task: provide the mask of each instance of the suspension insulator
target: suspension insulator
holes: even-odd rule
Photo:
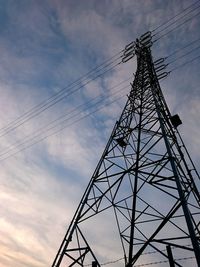
[[[151,31],[148,31],[140,36],[140,40],[150,37],[151,37]]]
[[[154,60],[154,64],[155,66],[160,64],[163,63],[166,58],[159,58],[161,59],[157,59],[155,62]]]
[[[168,65],[169,64],[165,64],[161,65],[159,67],[159,64],[156,68],[155,66],[155,71],[158,72],[165,69]]]
[[[135,44],[133,43],[132,45],[127,48],[125,48],[124,53],[125,54],[130,52],[128,51],[131,51],[135,49]]]
[[[127,57],[133,54],[134,56],[135,54],[135,49],[131,50],[127,51],[129,52],[123,54],[123,57]]]
[[[134,45],[136,43],[132,41],[132,42],[125,46],[125,50],[131,49]]]
[[[158,80],[162,79],[166,77],[171,73],[169,72],[164,72],[162,73],[157,75]]]
[[[143,41],[140,42],[142,46],[148,47],[152,46],[153,42],[150,40],[146,40],[146,42],[141,42]]]
[[[149,32],[151,31],[147,32],[141,36],[139,40],[142,45],[144,46],[148,46],[152,45],[151,39],[152,40],[151,32]]]
[[[122,62],[124,63],[128,61],[132,58],[133,58],[135,54],[132,54],[127,57],[122,58]]]

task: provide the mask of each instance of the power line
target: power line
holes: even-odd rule
[[[63,99],[86,85],[90,82],[107,72],[114,68],[116,66],[120,64],[121,62],[118,63],[102,73],[93,78],[71,92],[68,92],[68,94],[63,96],[62,97],[57,99],[53,99],[53,103],[47,101],[52,100],[52,97],[56,96],[56,98],[59,94],[71,86],[69,84],[69,86],[62,89],[57,93],[52,96],[31,109],[23,114],[23,115],[14,121],[7,125],[7,128],[3,127],[5,128],[0,129],[0,131],[4,131],[0,136],[1,137],[5,135],[9,132],[14,130],[25,123],[26,122],[38,115],[42,112],[54,105]],[[97,71],[101,70],[116,61],[116,60],[110,63],[109,63],[105,66],[102,65],[111,60],[109,59],[97,67],[96,67],[80,78],[74,82],[73,81],[72,85],[78,81],[81,83],[81,80],[84,76],[86,80],[87,79],[88,79],[87,75],[90,74],[95,71],[100,67],[103,66],[102,68]],[[188,53],[169,63],[170,64],[183,57],[190,53],[194,52],[192,51],[188,52]],[[197,58],[192,59],[192,60],[187,62],[180,66],[181,67],[184,65],[188,64],[196,59]],[[114,55],[111,59],[112,59],[121,53],[124,50],[121,50],[121,51]],[[179,68],[179,66],[171,70],[171,72]],[[195,41],[188,45],[186,46],[188,46],[197,41],[196,39]],[[14,122],[14,126],[9,126]],[[34,110],[35,108],[39,108],[39,110]],[[191,12],[193,9],[191,11],[185,14],[185,15]],[[121,56],[117,58],[117,61],[120,57],[121,59]],[[24,116],[28,114],[28,117]],[[176,50],[173,54],[177,52]],[[197,48],[193,49],[196,50]],[[171,56],[170,54],[168,57]],[[21,119],[22,121],[18,120]],[[199,7],[200,6],[196,7],[199,8]],[[161,27],[161,26],[162,25],[158,26]],[[52,124],[52,123],[53,122],[49,123]],[[29,113],[32,112],[34,113]]]
[[[145,266],[154,265],[165,263],[169,263],[169,260],[161,260],[163,261],[150,262],[137,265],[134,265],[134,267],[141,267]],[[112,264],[118,262],[125,259],[123,258],[125,257],[122,257],[116,260],[111,261],[99,264],[102,265],[100,266]],[[174,261],[184,261],[196,258],[193,256],[190,257],[185,257],[174,259]],[[91,264],[88,264],[86,265],[83,266],[86,267],[93,265]]]
[[[200,58],[200,55],[199,55],[195,57],[190,60],[187,61],[182,64],[177,66],[173,68],[168,72],[169,74],[179,69],[180,68],[184,67],[189,64],[195,61]],[[163,80],[167,78],[166,76]],[[174,61],[176,61],[175,59]]]
[[[115,260],[110,261],[103,263],[99,264],[102,265],[106,265],[118,262],[125,259],[126,258],[122,257],[120,258],[119,258]],[[157,254],[159,252],[157,251],[150,251],[148,252],[142,253],[142,256],[153,254]],[[142,266],[155,264],[155,263],[145,263],[141,265],[135,265],[135,267],[139,267]],[[186,257],[188,258],[184,258],[176,259],[176,261],[181,260],[192,259],[196,257]],[[164,249],[159,251],[163,252],[165,252],[168,250]],[[188,247],[192,246],[192,244],[187,244],[186,247]],[[84,265],[84,267],[89,266],[91,266],[91,264],[86,264],[88,265]],[[164,263],[164,261],[156,263],[157,264],[160,263]],[[172,247],[172,249],[176,249],[176,247]],[[168,262],[167,260],[166,262]]]
[[[33,115],[35,111],[36,112],[39,114],[50,107],[53,106],[54,100],[56,105],[56,103],[57,103],[69,95],[73,94],[74,92],[73,90],[68,92],[67,89],[71,89],[79,85],[79,89],[86,85],[91,81],[98,78],[99,77],[107,72],[111,70],[115,67],[115,65],[111,68],[110,68],[103,72],[98,75],[94,76],[96,77],[94,78],[90,76],[96,74],[99,72],[110,66],[122,57],[123,56],[117,56],[119,55],[125,50],[123,49],[117,53],[107,60],[106,60],[98,66],[97,66],[67,86],[61,89],[56,93],[51,96],[30,109],[21,115],[16,119],[12,121],[5,126],[0,129],[0,132],[5,132],[10,131],[10,130],[13,126],[22,122]],[[86,80],[90,79],[90,81]],[[67,92],[67,95],[63,95],[66,94]],[[82,83],[85,82],[85,84]]]
[[[176,50],[167,56],[166,58],[168,58],[172,56],[177,53],[178,53],[188,47],[192,45],[198,41],[200,40],[200,38],[199,38],[195,40],[182,47],[177,50]]]
[[[89,83],[91,81],[92,81],[102,75],[108,71],[112,69],[112,68],[98,75],[94,78],[82,85],[80,84],[84,81],[82,80],[84,77],[84,80],[89,78],[89,74],[90,75],[95,72],[98,72],[107,67],[111,64],[123,56],[118,57],[118,58],[111,62],[110,61],[114,59],[117,56],[121,54],[124,50],[123,48],[122,50],[118,52],[109,59],[103,62],[103,63],[89,71],[89,72],[79,78],[70,84],[66,87],[62,88],[61,90],[40,103],[33,107],[29,110],[16,119],[12,121],[4,127],[0,129],[1,135],[0,133],[0,137],[1,137],[17,128],[25,123],[31,119],[37,116],[41,113],[50,108],[68,96],[72,94]],[[184,9],[169,20],[163,23],[157,27],[152,31],[154,31],[166,24],[170,21],[186,11],[188,9],[197,4],[200,1],[197,1]],[[66,89],[73,87],[79,85],[81,86],[75,90],[72,91],[63,96],[66,92]],[[195,9],[193,9],[184,15],[184,16],[193,11]],[[171,24],[163,28],[169,27]],[[162,31],[162,30],[158,32],[158,33]],[[199,8],[200,6],[196,7]],[[167,32],[165,35],[168,34]],[[76,83],[79,82],[78,84]]]
[[[19,152],[23,151],[28,148],[34,145],[51,136],[55,134],[76,123],[89,116],[90,116],[98,111],[104,107],[101,107],[83,116],[77,120],[76,120],[73,122],[64,126],[60,129],[55,131],[54,132],[47,135],[36,140],[34,139],[40,137],[40,135],[44,132],[49,131],[57,127],[57,125],[53,126],[50,128],[45,128],[39,133],[35,132],[31,134],[33,134],[37,133],[37,135],[35,136],[25,138],[24,142],[17,144],[17,146],[13,148],[7,150],[0,154],[0,161],[2,161],[18,153]],[[181,67],[185,66],[185,65],[190,63],[199,58],[200,56],[197,56],[191,60],[186,62],[183,64],[172,69],[171,69],[170,73]],[[16,149],[16,147],[20,147],[26,145],[27,143],[27,146],[23,147],[24,148],[18,150],[10,155],[7,156],[3,158],[2,157],[12,151]],[[79,113],[74,115],[69,118],[68,118],[63,121],[59,122],[60,123],[64,123],[62,122],[67,121],[74,118],[76,116],[80,114],[80,111]],[[65,115],[51,122],[47,125],[44,127],[47,127],[61,118],[64,118]],[[29,144],[28,144],[30,141],[34,141],[33,143]],[[109,89],[111,89],[118,86],[116,85],[113,87]],[[112,104],[113,103],[119,99],[112,101]],[[106,103],[105,106],[109,105],[110,103]],[[120,84],[126,81],[126,80],[120,83]],[[122,88],[125,89],[126,87]],[[73,112],[72,110],[70,113]],[[98,101],[101,102],[101,101],[102,100]],[[97,104],[96,102],[95,106]],[[75,107],[74,111],[76,109]]]
[[[119,62],[115,64],[115,65],[94,77],[85,83],[80,85],[80,86],[71,91],[67,92],[67,94],[60,96],[62,97],[51,99],[51,101],[47,102],[42,106],[30,113],[26,112],[26,114],[24,117],[23,115],[17,119],[18,120],[12,122],[12,123],[8,124],[13,126],[8,126],[1,129],[0,131],[4,131],[3,132],[0,136],[1,137],[5,136],[7,134],[12,131],[21,126],[28,121],[33,118],[34,118],[46,110],[50,108],[62,100],[78,91],[79,90],[91,82],[95,80],[106,73],[112,70],[120,64],[122,63],[120,62]]]
[[[177,17],[181,14],[183,13],[191,7],[197,4],[198,2],[199,4],[199,0],[194,3],[190,5],[186,8],[181,11],[174,16],[169,19],[158,26],[152,30],[152,32],[156,31],[158,29],[163,26]]]
[[[151,265],[155,265],[165,263],[169,263],[169,260],[162,260],[164,261],[160,261],[145,263],[133,266],[136,267],[141,267]],[[183,261],[193,259],[196,257],[183,257],[185,258],[179,258],[173,260],[175,261]]]
[[[200,45],[198,46],[179,56],[173,60],[167,63],[166,66],[167,66],[174,63],[175,62],[187,56],[197,50],[200,49]],[[167,56],[163,58],[165,59],[165,60],[171,57],[171,56],[192,45],[198,41],[200,40],[200,38],[199,38],[195,40],[186,45],[181,48],[177,50],[176,50]],[[187,61],[182,64],[175,67],[171,69],[168,73],[170,73],[180,68],[185,66],[186,65],[191,63],[199,58],[200,56],[197,56],[193,58],[192,59]]]
[[[2,132],[2,134],[0,134],[0,138],[1,137],[19,127],[31,119],[37,116],[46,110],[50,108],[67,97],[86,85],[90,82],[95,79],[112,69],[112,67],[104,72],[98,75],[94,78],[72,91],[67,93],[67,95],[63,95],[59,96],[59,95],[64,93],[65,94],[66,89],[73,85],[77,86],[76,84],[79,80],[79,84],[81,84],[81,79],[84,77],[87,79],[89,77],[85,76],[85,75],[80,78],[68,86],[62,89],[57,93],[52,96],[46,100],[37,105],[25,113],[15,120],[11,122],[6,126],[0,129],[0,132]],[[110,63],[105,66],[102,65],[108,62],[115,57],[120,54],[123,50],[121,50],[121,51],[114,55],[111,59],[107,60],[99,66],[93,69],[86,74],[86,75],[90,74],[102,66],[104,68],[108,66],[112,63],[114,62],[114,61]],[[161,36],[160,36],[156,41],[163,37]],[[169,33],[170,32],[163,34],[163,36]],[[113,68],[118,65],[117,63]],[[117,59],[121,58],[121,56],[117,58]],[[172,29],[173,30],[176,28]]]
[[[110,105],[120,99],[123,96],[120,96],[120,97],[112,101],[107,103],[103,106],[95,110],[94,111],[87,114],[71,123],[62,127],[62,128],[52,133],[41,138],[30,144],[29,144],[26,146],[7,156],[3,158],[0,158],[0,162],[5,160],[11,157],[12,156],[16,155],[16,154],[25,150],[42,141],[53,135],[54,135],[60,132],[66,128],[77,123],[82,120],[92,115],[106,106]],[[11,150],[13,150],[12,148]]]
[[[167,25],[162,29],[154,34],[153,36],[154,36],[165,30],[174,24],[178,21],[180,20],[195,10],[196,11],[200,6],[200,5],[196,7],[184,14],[179,18],[173,21]],[[199,0],[198,2],[200,3]]]
[[[43,140],[61,131],[67,127],[68,127],[89,116],[101,109],[102,107],[82,117],[74,122],[70,123],[70,124],[63,127],[57,131],[57,130],[54,132],[38,139],[39,140],[35,140],[35,138],[38,138],[44,132],[49,131],[57,127],[57,125],[51,126],[53,127],[47,128],[47,127],[58,121],[58,123],[62,123],[68,121],[76,116],[80,114],[80,112],[68,118],[61,121],[58,120],[65,118],[69,113],[66,114],[49,123],[49,124],[42,128],[42,131],[38,133],[38,130],[32,133],[31,136],[25,137],[25,139],[22,143],[18,142],[17,142],[13,145],[17,145],[14,148],[8,149],[2,153],[1,152],[0,157],[2,157],[7,154],[11,151],[16,149],[16,147],[20,147],[32,141],[35,141],[31,144],[29,144],[25,147],[21,149],[20,149],[14,153],[5,157],[6,158],[0,158],[0,161],[7,159],[7,158],[16,154],[21,151],[26,149],[31,146],[38,143]],[[181,65],[176,67],[169,72],[172,72],[180,67],[182,67],[186,65],[200,57],[200,56],[198,56],[189,61],[188,61]],[[74,112],[77,108],[81,108],[79,107],[84,106],[84,104],[81,105],[71,111],[70,110],[70,114]],[[126,80],[115,86],[111,88],[109,89],[111,89],[118,86],[128,80]],[[103,100],[101,100],[94,104],[95,105],[101,102]],[[36,136],[32,136],[33,134],[37,134]],[[92,101],[96,99],[96,96],[95,98],[91,100]],[[86,110],[82,110],[81,112],[85,111]],[[185,56],[184,54],[182,57]],[[123,89],[126,88],[125,86]],[[90,101],[88,102],[89,104],[90,102]],[[91,108],[91,107],[92,106],[88,107]],[[107,105],[109,104],[104,104]]]
[[[183,64],[179,65],[178,66],[173,68],[173,69],[170,70],[170,73],[176,70],[185,66],[186,65],[191,63],[199,58],[200,58],[200,54],[199,56],[197,56],[188,61],[184,62]]]
[[[177,25],[173,28],[167,32],[160,36],[155,40],[153,41],[156,42],[162,38],[178,28],[186,23],[200,14],[200,10],[198,13],[191,17],[181,23]]]
[[[116,260],[114,260],[107,262],[99,264],[102,266],[115,263],[120,261],[125,259],[123,258],[125,257],[122,257]],[[86,265],[83,266],[86,267],[93,265],[91,264],[88,264]]]
[[[64,88],[57,93],[53,95],[53,96],[42,102],[40,102],[45,104],[41,105],[43,104],[39,104],[30,110],[26,112],[21,116],[17,119],[11,122],[9,125],[14,123],[15,124],[21,122],[24,118],[24,120],[28,118],[34,114],[34,112],[38,112],[38,114],[42,113],[40,112],[41,110],[43,111],[57,103],[66,97],[72,94],[92,81],[109,71],[115,68],[118,64],[118,63],[116,64],[102,73],[101,73],[93,78],[92,78],[84,84],[82,84],[82,79],[78,84],[74,84],[73,82],[73,86],[68,86]],[[78,85],[80,85],[79,87],[72,91],[67,92],[67,93],[68,94],[63,96],[63,93],[66,93],[66,89],[71,89]],[[1,129],[0,130],[0,131],[3,130],[5,131],[10,129],[10,127],[5,127]],[[60,93],[61,91],[62,95],[60,97]],[[38,108],[36,111],[33,109]],[[56,102],[53,102],[54,101]]]
[[[40,138],[41,132],[39,133],[35,136],[24,138],[26,139],[22,142],[17,144],[14,148],[8,149],[2,153],[0,155],[0,161],[2,161],[34,145],[53,135],[54,135],[68,127],[90,116],[100,110],[106,106],[110,105],[123,97],[125,96],[123,95],[111,101],[110,102],[108,98],[105,98],[108,100],[104,105],[99,107],[93,111],[81,117],[66,125],[65,125],[59,129],[57,129],[52,133],[44,135],[46,136],[41,137]],[[13,153],[8,155],[9,156],[3,157],[3,156],[9,153],[17,148],[18,146],[19,148],[19,149]],[[57,127],[57,125],[52,127],[51,128],[42,130],[44,132],[52,130],[52,129]],[[66,121],[71,119],[78,115],[84,111],[82,111],[80,112],[74,116],[69,117],[71,118],[65,119]],[[119,89],[118,91],[111,95],[113,95],[117,93],[123,89],[127,88],[129,86],[125,86],[125,87]],[[35,139],[39,137],[40,137],[39,139],[35,140]],[[32,141],[33,141],[33,143],[29,143]],[[22,146],[27,145],[24,147]],[[34,132],[37,133],[37,132],[38,131]]]
[[[194,48],[186,53],[176,58],[168,63],[168,65],[173,63],[176,62],[176,61],[181,59],[192,53],[197,50],[200,49],[200,44],[198,47]]]
[[[118,62],[117,64],[112,67],[109,69],[108,69],[102,73],[98,75],[92,79],[88,81],[84,84],[77,88],[71,92],[68,92],[68,94],[63,96],[61,97],[63,98],[56,99],[56,101],[52,103],[49,103],[52,105],[44,106],[42,107],[44,108],[39,110],[35,113],[31,114],[27,117],[25,117],[23,121],[17,121],[14,125],[4,129],[3,127],[1,130],[5,129],[4,130],[4,131],[0,136],[1,137],[5,136],[8,133],[12,131],[21,126],[28,121],[33,118],[40,114],[42,112],[59,102],[64,98],[70,95],[76,91],[77,91],[92,81],[105,73],[109,71],[113,68],[119,64]],[[178,58],[174,60],[167,64],[170,64],[194,51],[195,50],[199,48],[199,47],[196,48],[186,54],[181,56]],[[186,46],[182,48],[182,49],[194,43],[200,39],[197,39]],[[167,57],[167,58],[171,56],[173,54],[177,52],[176,50],[175,52],[168,56]]]
[[[23,139],[23,143],[26,142],[27,142],[26,139],[30,140],[31,139],[35,138],[34,134],[38,134],[36,135],[38,136],[44,132],[45,133],[50,130],[58,126],[58,124],[63,123],[71,119],[72,119],[78,115],[80,115],[81,112],[86,111],[92,107],[100,103],[105,100],[106,96],[102,97],[103,96],[98,96],[89,100],[89,101],[74,108],[65,114],[57,118],[46,125],[35,131],[30,134],[32,135],[24,137]],[[132,78],[129,78],[125,80],[110,88],[109,90],[111,90],[118,87],[124,83],[131,79]],[[127,88],[127,84],[126,86],[112,93],[110,96],[113,96],[126,88]],[[18,141],[13,144],[11,145],[13,146],[22,144]],[[1,151],[4,153],[0,154],[1,157],[5,152],[11,150],[9,148],[5,151]],[[58,123],[56,125],[52,126],[50,125],[56,124],[54,123]],[[81,109],[83,107],[84,109],[80,111],[80,107]],[[98,100],[98,102],[95,102],[95,100]],[[66,117],[69,115],[70,115],[70,117]],[[34,136],[32,137],[30,139],[30,136]],[[92,102],[92,105],[88,105],[91,104]],[[50,128],[47,127],[51,126]],[[77,113],[74,112],[78,111],[77,112]]]

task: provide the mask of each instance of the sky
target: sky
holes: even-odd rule
[[[157,33],[153,40],[159,39],[153,44],[152,53],[154,59],[170,56],[166,59],[167,71],[172,71],[161,83],[162,90],[172,114],[178,113],[183,123],[179,129],[184,141],[199,172],[200,124],[199,118],[200,110],[200,78],[199,73],[200,57],[185,65],[183,64],[200,55],[199,43],[200,33],[199,2],[194,0],[108,0],[0,0],[0,152],[0,267],[43,267],[51,265],[69,224],[105,146],[112,129],[124,106],[136,66],[135,57],[126,63],[119,64],[109,71],[110,67],[122,61],[118,54],[128,44],[147,31]],[[182,22],[175,20],[173,25],[165,29],[166,25],[158,27],[194,3],[196,8],[183,19],[194,17],[170,33],[167,32]],[[108,60],[111,65],[97,72],[95,68]],[[193,41],[197,41],[177,53],[173,53]],[[113,255],[109,260],[115,260],[120,255]],[[53,98],[57,103],[52,105]],[[99,75],[104,71],[104,75]]]

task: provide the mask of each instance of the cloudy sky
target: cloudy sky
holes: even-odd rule
[[[153,31],[155,42],[152,49],[153,58],[167,57],[167,71],[172,71],[168,77],[160,83],[172,114],[179,114],[183,122],[179,129],[195,163],[199,169],[200,156],[199,154],[200,142],[199,138],[200,126],[199,116],[200,112],[200,78],[199,74],[200,60],[200,30],[200,1],[190,0],[33,0],[0,0],[0,152],[0,259],[0,267],[39,267],[50,266],[54,258],[75,210],[99,159],[114,124],[120,114],[130,88],[129,84],[135,71],[136,59],[131,60],[125,64],[120,64],[120,51],[129,43],[148,30]],[[167,24],[161,25],[182,11],[186,12]],[[171,31],[177,25],[181,26]],[[188,6],[192,7],[184,11]]]

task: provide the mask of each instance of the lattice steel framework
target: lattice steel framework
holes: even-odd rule
[[[54,261],[52,267],[69,266],[83,266],[88,265],[101,266],[101,262],[98,257],[102,248],[96,244],[99,242],[106,246],[106,235],[110,234],[104,221],[109,222],[108,216],[113,217],[112,228],[117,228],[118,241],[116,241],[116,234],[113,238],[114,243],[119,242],[121,252],[116,252],[124,259],[120,262],[116,263],[115,266],[142,266],[151,262],[163,264],[161,266],[200,266],[200,253],[199,242],[200,232],[199,228],[200,220],[200,213],[199,176],[176,127],[181,123],[179,117],[171,115],[162,93],[149,46],[142,45],[138,42],[134,49],[137,56],[137,69],[127,102],[118,121],[117,121],[101,158],[83,196]],[[93,233],[95,226],[92,218],[105,215],[101,220],[97,221],[99,237],[90,237],[90,229]],[[146,264],[143,260],[144,255],[149,255]],[[112,254],[115,246],[108,253]]]

